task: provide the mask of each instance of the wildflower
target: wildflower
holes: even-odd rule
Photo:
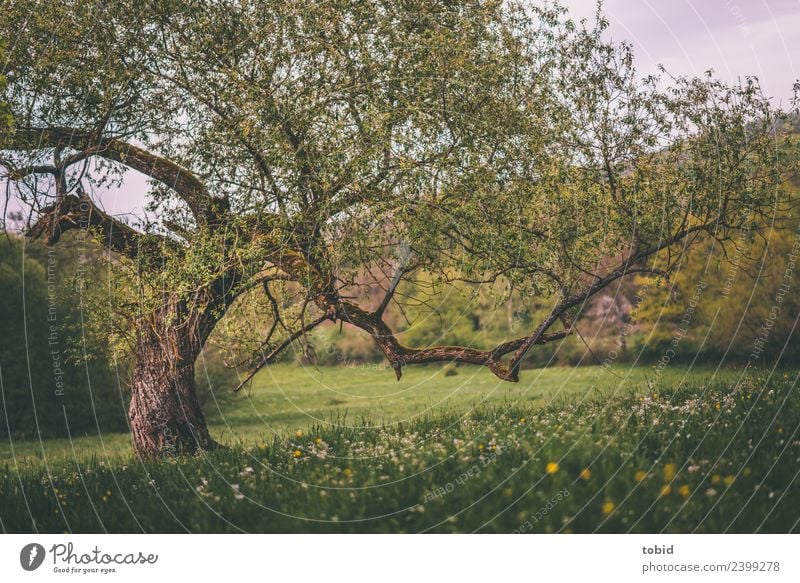
[[[526,420],[524,417],[522,418],[520,418],[519,422],[520,424],[524,424]]]
[[[638,470],[635,474],[634,478],[637,482],[641,482],[647,477],[647,473],[646,472],[642,470]]]
[[[348,477],[351,477],[353,474],[352,470],[350,468],[346,468],[343,470],[343,474]]]
[[[601,508],[603,514],[607,516],[608,515],[609,515],[614,511],[616,507],[614,502],[608,500],[603,503],[603,504]]]
[[[668,496],[672,491],[672,487],[668,484],[664,484],[661,489],[660,492],[660,496],[663,497]]]
[[[669,463],[664,466],[663,473],[665,481],[670,481],[674,478],[676,470],[676,465],[673,463]]]
[[[718,412],[720,410],[721,406],[719,402],[718,402],[716,403],[715,404],[715,408]]]
[[[241,493],[239,487],[240,489],[239,484],[232,484],[231,486],[234,492],[234,498],[237,500],[241,500],[245,498],[244,494]]]
[[[552,475],[556,474],[559,470],[559,464],[556,462],[548,462],[545,469],[547,474]]]
[[[318,445],[322,443],[322,439],[319,436],[315,438],[314,443]]]
[[[749,477],[752,473],[752,469],[748,467],[747,467],[743,469],[742,474],[745,477]]]
[[[717,474],[715,474],[711,476],[710,481],[712,484],[716,485],[720,483],[721,479],[721,477]]]
[[[292,454],[294,458],[300,458],[302,455],[302,451],[298,449],[297,449]]]
[[[683,497],[685,498],[689,497],[689,496],[691,492],[690,487],[687,485],[681,485],[678,489],[679,494]]]
[[[298,438],[301,438],[303,434],[302,430],[298,430],[295,432],[295,436]]]
[[[723,481],[725,485],[729,487],[734,481],[734,479],[735,479],[733,475],[727,475],[724,479]]]
[[[716,496],[717,494],[717,490],[713,488],[708,488],[705,493],[707,497],[712,498]]]
[[[585,481],[588,481],[591,477],[592,473],[590,469],[589,468],[585,468],[580,472],[579,477]]]

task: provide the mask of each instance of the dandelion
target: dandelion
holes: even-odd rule
[[[660,491],[660,495],[661,497],[665,497],[671,494],[672,490],[672,487],[668,484],[664,484],[661,489]]]
[[[318,445],[322,443],[322,439],[319,436],[315,438],[314,443]]]
[[[548,462],[545,469],[547,474],[552,475],[556,474],[559,470],[559,464],[556,462]]]
[[[664,466],[663,473],[665,481],[670,481],[674,478],[676,471],[676,465],[673,463],[669,463]]]
[[[295,436],[298,438],[301,438],[303,434],[302,430],[298,430],[295,432]]]
[[[601,508],[603,514],[607,516],[611,514],[615,509],[616,507],[614,502],[609,500],[608,500],[603,503],[603,504]]]
[[[748,467],[747,467],[743,469],[742,474],[745,477],[749,477],[752,473],[752,469]]]
[[[346,477],[350,477],[353,475],[353,471],[349,468],[345,468],[343,471],[343,473]]]
[[[523,417],[524,418],[520,418],[519,422],[520,424],[524,424],[526,421],[527,420]]]
[[[634,477],[637,482],[642,482],[647,476],[647,472],[646,472],[642,470],[638,470],[635,474]]]
[[[721,480],[721,477],[717,474],[713,474],[710,479],[710,482],[715,485],[719,484]]]
[[[582,480],[587,481],[591,478],[592,473],[590,469],[589,468],[585,468],[580,472],[579,476]]]
[[[689,496],[691,492],[690,487],[687,485],[681,485],[678,489],[679,494],[683,497],[685,498],[689,497]]]
[[[729,487],[734,481],[734,479],[735,479],[733,475],[727,475],[724,479],[723,481],[725,485],[725,486]]]
[[[298,449],[297,449],[292,454],[294,458],[300,458],[302,455],[302,451]]]

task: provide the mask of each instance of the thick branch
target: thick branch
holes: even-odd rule
[[[409,364],[417,364],[439,362],[460,362],[479,365],[488,367],[495,375],[504,380],[518,380],[511,378],[510,372],[500,360],[502,356],[520,347],[528,338],[522,338],[502,344],[491,350],[482,350],[468,347],[454,346],[439,346],[420,349],[405,347],[399,342],[390,328],[378,317],[349,302],[339,301],[336,305],[336,317],[353,325],[369,333],[394,368],[398,381],[401,377],[403,367]],[[570,330],[566,329],[555,333],[539,335],[534,343],[542,344],[563,338],[570,334]]]
[[[80,158],[96,156],[115,161],[155,179],[176,192],[187,205],[200,225],[219,221],[219,214],[224,211],[226,201],[211,196],[201,181],[190,171],[169,160],[146,151],[129,143],[113,138],[98,137],[95,133],[64,127],[50,127],[48,128],[20,128],[14,134],[10,149],[38,149],[47,147],[68,148],[80,151]]]
[[[68,195],[55,203],[44,208],[37,221],[29,230],[27,234],[33,239],[44,236],[44,243],[49,246],[57,243],[63,233],[70,230],[94,228],[100,235],[105,246],[117,252],[132,258],[139,253],[143,235],[127,225],[115,219],[98,208],[94,204],[88,196]]]

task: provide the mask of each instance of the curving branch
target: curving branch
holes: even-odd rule
[[[335,317],[360,328],[371,335],[394,369],[397,379],[401,378],[403,369],[406,365],[439,362],[459,362],[484,366],[490,369],[495,375],[504,380],[518,380],[512,378],[511,373],[501,360],[503,356],[519,348],[528,341],[528,337],[518,339],[501,344],[491,350],[484,350],[459,346],[438,346],[420,349],[403,346],[386,323],[375,315],[347,301],[339,300],[335,305]],[[572,333],[570,328],[548,334],[543,330],[534,341],[535,344],[543,344],[564,338]]]
[[[42,128],[26,127],[17,129],[12,135],[9,150],[34,150],[48,147],[73,149],[78,151],[68,161],[72,163],[94,156],[114,161],[122,164],[160,182],[177,193],[189,208],[198,224],[205,225],[219,222],[221,214],[227,211],[227,200],[211,196],[202,181],[190,171],[175,163],[122,140],[100,136],[95,132],[89,132],[67,127],[50,127]]]

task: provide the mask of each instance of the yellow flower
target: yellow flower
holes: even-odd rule
[[[749,477],[752,473],[752,472],[751,468],[747,467],[743,469],[742,474],[745,477]]]
[[[681,496],[685,498],[689,497],[691,491],[688,485],[683,485],[678,488],[678,491]]]
[[[719,402],[718,401],[715,405],[715,409],[718,411],[720,410],[721,406]]]
[[[556,462],[548,462],[545,469],[547,474],[553,475],[557,473],[559,470],[559,464]]]
[[[734,479],[735,479],[733,475],[729,475],[725,477],[723,481],[726,486],[730,486],[734,481]]]
[[[351,469],[350,468],[346,468],[343,470],[343,474],[348,477],[352,476],[353,473]]]
[[[634,479],[638,482],[640,482],[644,480],[647,476],[647,472],[646,472],[642,470],[638,470],[635,474]]]
[[[717,474],[713,474],[715,475],[712,475],[710,480],[712,484],[716,485],[717,483],[718,485],[721,480],[721,477]]]
[[[669,463],[664,466],[663,473],[665,481],[670,481],[674,478],[676,470],[676,465],[673,463]]]
[[[295,436],[298,438],[302,437],[303,433],[301,430],[297,430],[295,433]]]
[[[615,509],[616,506],[615,506],[614,502],[610,501],[605,501],[602,506],[601,508],[604,515],[608,515],[612,513]]]
[[[590,469],[588,468],[584,468],[580,473],[579,477],[585,481],[588,481],[591,477],[592,473]]]
[[[519,421],[520,424],[524,424],[526,420],[525,418],[521,418]]]
[[[321,444],[322,440],[321,437],[316,437],[314,441],[317,445]]]
[[[292,455],[293,455],[294,458],[298,458],[302,456],[302,452],[299,450],[295,450]]]
[[[663,485],[660,491],[660,496],[664,497],[667,496],[672,493],[672,487],[668,484],[664,484],[666,485]]]

